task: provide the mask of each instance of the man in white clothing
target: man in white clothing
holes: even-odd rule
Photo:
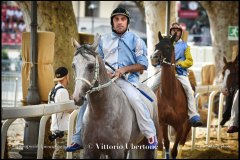
[[[49,140],[51,141],[55,141],[55,147],[52,159],[61,159],[66,158],[66,153],[64,150],[64,146],[68,145],[67,144],[67,137],[68,123],[70,114],[66,112],[62,112],[60,113],[52,114],[51,119],[51,127],[50,129],[52,133],[53,134],[49,136]],[[59,67],[55,72],[55,76],[54,81],[58,83],[54,87],[49,94],[49,98],[48,99],[49,103],[53,103],[62,102],[70,100],[68,91],[65,87],[69,84],[69,79],[68,70],[64,67]]]

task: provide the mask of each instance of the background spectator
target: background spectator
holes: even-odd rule
[[[2,16],[1,14],[2,25],[1,29],[2,33],[2,45],[21,45],[21,33],[26,31],[26,26],[23,20],[23,14],[19,7],[10,5],[7,3],[2,3],[1,6],[2,11],[1,9]]]

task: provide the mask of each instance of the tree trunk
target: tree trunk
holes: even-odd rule
[[[71,75],[73,75],[73,71],[71,67],[74,54],[74,49],[71,45],[71,36],[78,40],[78,34],[76,21],[71,1],[37,1],[37,6],[38,30],[39,31],[49,31],[55,33],[54,60],[53,66],[54,70],[60,66],[64,66],[68,68],[71,82],[74,82]],[[26,24],[26,30],[30,32],[31,14],[31,1],[16,1],[23,13],[23,17]],[[74,83],[69,83],[68,89],[71,96],[73,92],[73,87]]]
[[[166,8],[166,1],[144,1],[145,14],[146,18],[147,32],[147,36],[148,54],[150,55],[153,53],[155,44],[158,43],[158,33],[160,30],[162,34],[165,34],[166,32]],[[176,2],[172,1],[171,0],[170,11],[170,24],[176,21],[176,12],[175,8]]]
[[[216,76],[220,76],[223,66],[223,56],[226,56],[228,60],[232,60],[233,45],[238,45],[238,41],[229,41],[228,38],[228,26],[238,26],[239,20],[239,13],[238,9],[239,3],[236,1],[199,1],[200,4],[205,8],[209,18],[210,26],[210,31],[212,39],[213,48],[213,52],[215,57],[216,71]]]
[[[68,69],[70,77],[70,81],[68,89],[71,96],[73,92],[74,80],[72,79],[73,71],[71,67],[74,54],[74,49],[71,44],[71,36],[78,40],[78,34],[76,21],[72,5],[72,1],[37,1],[37,9],[38,31],[49,31],[55,33],[54,54],[54,59],[53,66],[54,70],[60,66],[64,66]],[[26,30],[30,33],[31,13],[31,1],[16,1],[23,13],[23,17],[26,25]],[[48,136],[51,134],[50,129],[50,124],[51,126],[50,120],[48,120],[46,126],[45,130],[45,134],[44,145],[48,147],[44,148],[43,154],[44,152],[43,158],[52,159],[53,149],[48,146],[54,146],[54,143],[48,140]]]

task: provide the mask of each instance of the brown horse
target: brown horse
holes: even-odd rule
[[[175,34],[172,38],[168,37],[162,37],[161,32],[158,33],[159,43],[155,47],[155,51],[151,58],[152,65],[155,66],[161,63],[161,72],[160,85],[156,92],[158,100],[158,111],[160,127],[160,133],[164,134],[159,136],[159,140],[158,138],[159,144],[159,151],[163,151],[162,136],[163,136],[166,153],[166,158],[169,158],[169,145],[170,143],[168,137],[168,125],[170,125],[174,128],[176,132],[176,136],[173,148],[171,152],[172,158],[176,158],[178,152],[177,148],[179,143],[183,146],[185,143],[188,134],[191,128],[190,124],[188,120],[188,113],[187,98],[185,94],[184,90],[181,84],[175,76],[175,56],[173,43],[176,36]],[[178,157],[182,156],[181,155],[181,151],[179,151]]]
[[[239,76],[238,59],[238,55],[235,60],[227,62],[226,58],[224,56],[223,59],[224,65],[222,73],[223,77],[223,85],[222,92],[226,97],[226,103],[224,107],[223,119],[222,120],[220,124],[223,126],[230,118],[231,116],[231,111],[232,107],[233,99],[235,93],[239,87]]]

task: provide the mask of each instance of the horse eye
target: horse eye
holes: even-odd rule
[[[74,71],[74,75],[73,76],[77,75],[76,74],[76,71],[75,64],[72,64],[72,67]]]
[[[75,65],[73,64],[72,63],[72,67],[75,73]]]
[[[95,66],[96,65],[92,63],[87,65],[88,70],[93,71]]]

